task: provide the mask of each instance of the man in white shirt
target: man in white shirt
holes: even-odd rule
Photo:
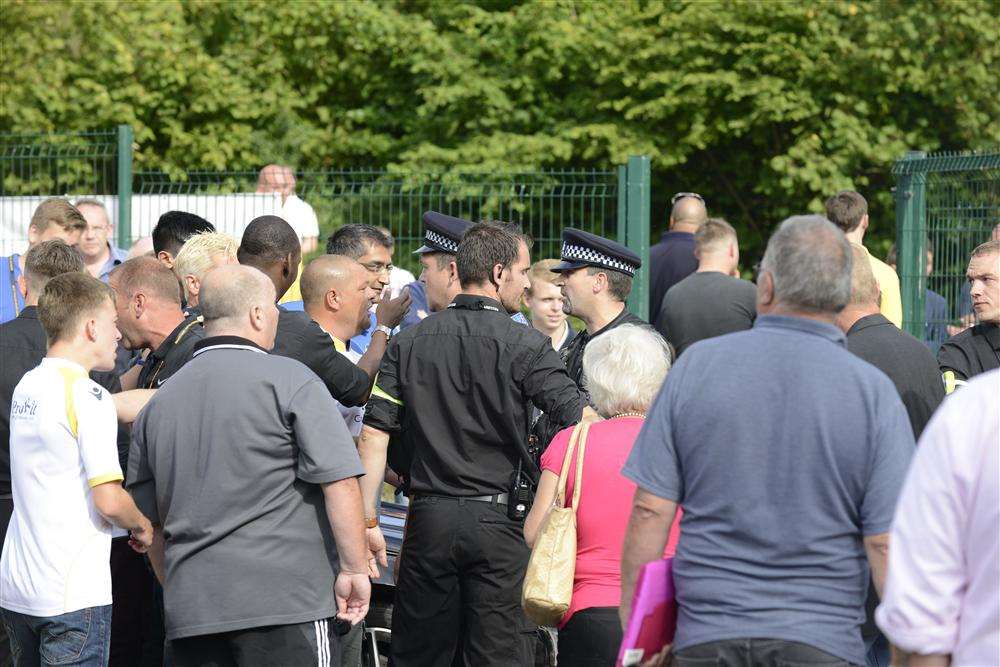
[[[109,394],[86,376],[92,370],[110,371],[114,366],[118,333],[113,291],[94,277],[69,272],[49,280],[38,302],[39,316],[49,343],[48,353],[39,366],[26,374],[16,387],[12,399],[10,449],[14,511],[0,561],[0,610],[9,633],[15,664],[53,664],[104,665],[108,663],[112,596],[110,570],[111,524],[130,530],[132,547],[142,553],[152,544],[152,527],[120,484],[124,478],[117,458],[117,422],[114,404]]]
[[[883,600],[876,612],[876,621],[896,649],[893,665],[1000,665],[1000,539],[997,528],[1000,523],[1000,402],[996,401],[1000,387],[1000,369],[980,375],[945,401],[923,432],[898,503],[891,532],[887,581]]]
[[[312,207],[295,194],[296,182],[293,168],[275,164],[270,164],[263,168],[259,174],[257,193],[280,193],[282,200],[282,207],[276,214],[290,224],[298,235],[301,243],[303,257],[316,250],[319,234],[318,219]]]

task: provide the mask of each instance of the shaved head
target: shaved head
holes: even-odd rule
[[[851,248],[853,257],[851,276],[851,294],[850,305],[872,307],[878,311],[880,303],[880,290],[871,267],[867,252],[861,247],[852,244]]]
[[[323,255],[313,260],[304,270],[300,280],[300,288],[304,304],[308,306],[321,303],[330,289],[344,289],[349,280],[355,280],[359,277],[366,277],[368,271],[356,261],[344,255]],[[366,276],[361,276],[364,271]]]
[[[253,307],[273,304],[275,299],[274,286],[264,273],[254,268],[240,265],[227,265],[216,268],[208,273],[202,283],[201,298],[201,307],[206,329],[219,321],[238,319],[247,314]]]
[[[681,197],[673,206],[670,217],[673,224],[681,223],[691,225],[696,227],[701,225],[707,218],[707,211],[704,202],[695,197]]]
[[[176,278],[171,270],[161,263],[157,258],[150,256],[141,256],[130,259],[114,268],[109,275],[109,282],[117,293],[128,299],[138,293],[180,306],[181,302],[181,290]]]

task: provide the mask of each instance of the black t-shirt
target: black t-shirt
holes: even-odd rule
[[[944,397],[944,388],[935,359],[927,347],[911,335],[900,330],[881,314],[874,314],[859,319],[847,333],[847,346],[851,352],[880,369],[891,379],[901,398],[910,420],[915,439],[919,438],[928,421]]]
[[[13,391],[24,375],[38,365],[47,353],[46,335],[39,319],[36,305],[23,308],[17,318],[0,325],[0,494],[10,494],[9,421]],[[113,394],[121,390],[117,376],[112,372],[95,372],[90,373],[90,378]],[[127,461],[128,428],[119,428],[119,455]]]
[[[378,381],[366,408],[365,424],[392,434],[405,433],[414,453],[409,472],[411,491],[456,496],[490,495],[507,491],[512,473],[525,458],[531,404],[538,406],[561,429],[579,420],[584,401],[547,336],[514,321],[496,300],[461,293],[446,310],[431,315],[392,338],[380,366]]]
[[[675,349],[678,356],[694,343],[709,338],[752,328],[756,315],[756,288],[753,283],[713,271],[692,274],[672,287],[664,296],[656,328]]]
[[[157,389],[191,359],[195,344],[204,338],[204,332],[200,318],[184,319],[160,345],[157,349],[149,354],[144,362],[137,381],[137,388]]]
[[[974,376],[987,371],[1000,368],[1000,326],[994,323],[981,323],[953,336],[942,344],[938,352],[938,364],[949,388],[953,388],[956,382],[963,383]]]
[[[335,349],[332,338],[304,312],[289,311],[278,305],[279,315],[276,340],[270,353],[294,359],[302,363],[319,376],[333,397],[346,407],[362,406],[367,399],[372,380],[366,372],[355,365]]]

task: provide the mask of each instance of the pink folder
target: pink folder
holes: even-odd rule
[[[672,575],[672,557],[644,564],[638,578],[630,616],[617,659],[616,667],[630,667],[652,657],[673,641],[677,619],[677,607]]]

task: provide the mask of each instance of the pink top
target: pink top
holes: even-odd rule
[[[993,371],[977,377],[946,399],[924,430],[896,508],[889,546],[888,577],[883,601],[876,612],[876,621],[889,639],[901,649],[920,654],[951,654],[951,665],[983,666],[1000,664],[1000,483],[1000,400],[1000,371]]]
[[[642,427],[643,419],[623,417],[594,423],[590,426],[584,460],[583,483],[577,517],[577,556],[573,596],[569,610],[560,624],[560,628],[579,610],[594,607],[617,607],[620,603],[620,570],[623,543],[636,486],[620,472]],[[570,427],[558,433],[542,456],[542,469],[559,475],[572,431]],[[678,541],[681,512],[679,507],[664,555],[673,556]],[[574,453],[567,486],[567,502],[571,504],[575,477],[576,457]]]

